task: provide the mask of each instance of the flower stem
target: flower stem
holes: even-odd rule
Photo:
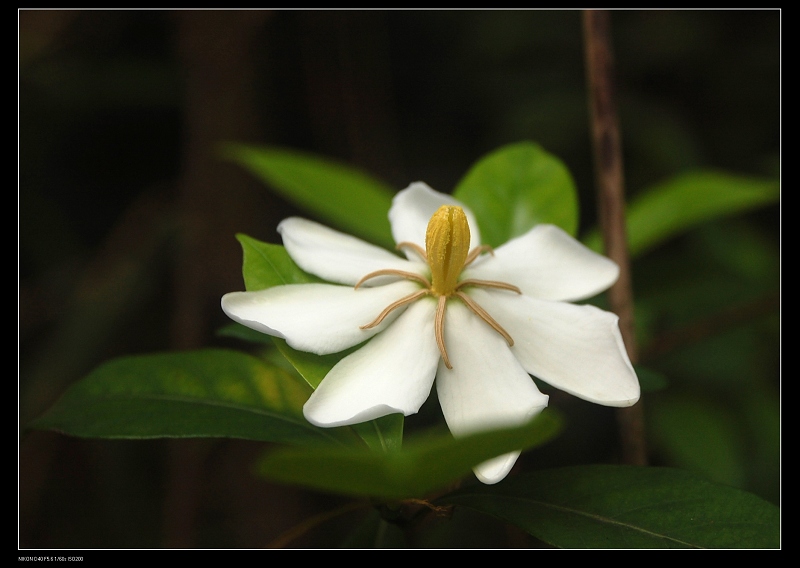
[[[620,266],[620,275],[616,284],[609,289],[608,298],[612,311],[620,317],[619,326],[630,359],[634,364],[638,358],[634,332],[633,298],[625,222],[624,181],[620,135],[613,88],[613,60],[610,36],[610,14],[603,10],[584,10],[583,18],[589,98],[598,198],[599,222],[607,255]],[[623,461],[630,464],[646,465],[646,453],[642,402],[633,406],[617,410],[620,427]]]

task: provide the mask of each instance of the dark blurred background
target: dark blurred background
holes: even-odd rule
[[[581,231],[594,226],[594,191],[580,11],[91,11],[20,10],[19,20],[19,425],[43,412],[66,388],[104,360],[123,355],[208,346],[245,347],[214,334],[227,321],[218,306],[222,293],[243,288],[237,231],[277,243],[276,222],[297,211],[237,166],[218,159],[217,143],[230,140],[285,146],[317,153],[362,167],[399,190],[417,179],[449,193],[474,160],[504,144],[530,138],[563,160],[574,175],[581,196]],[[239,441],[98,441],[35,431],[19,443],[19,547],[27,548],[262,547],[309,515],[338,506],[342,499],[268,484],[251,476],[251,466],[264,445]],[[779,210],[777,204],[674,240],[634,265],[634,284],[642,291],[642,341],[692,325],[695,315],[714,324],[716,312],[733,309],[735,315],[689,344],[655,352],[648,363],[671,382],[663,406],[654,398],[653,420],[665,426],[654,432],[651,449],[653,463],[703,469],[665,439],[676,407],[687,415],[709,415],[703,401],[679,395],[701,382],[704,400],[732,391],[727,379],[764,409],[733,412],[743,401],[733,396],[711,428],[710,446],[721,423],[736,432],[721,466],[703,473],[779,502]],[[688,169],[710,167],[753,176],[778,177],[780,165],[780,11],[613,11],[612,25],[628,196]],[[561,444],[521,461],[532,466],[614,460],[614,423],[608,411],[565,400],[576,424],[589,417],[591,426],[568,429]],[[473,528],[467,541],[459,541],[451,526],[436,546],[531,545],[527,539],[468,516],[455,520]],[[294,542],[298,546],[337,546],[342,524],[334,522]],[[731,294],[680,277],[698,265],[706,282],[736,283]]]

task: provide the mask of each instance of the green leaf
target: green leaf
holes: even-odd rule
[[[521,475],[494,486],[474,486],[443,497],[438,503],[459,505],[488,514],[518,526],[541,540],[561,548],[776,548],[780,546],[780,512],[777,507],[751,494],[699,478],[680,470],[662,468],[598,465],[552,469]]]
[[[279,449],[269,454],[259,463],[258,472],[273,480],[332,492],[392,499],[423,496],[456,480],[470,472],[471,467],[500,454],[541,445],[556,435],[562,423],[554,412],[547,410],[530,423],[521,427],[478,434],[456,440],[447,433],[407,442],[400,451],[384,453],[360,451],[356,449],[327,447]]]
[[[28,427],[35,429],[50,429],[81,437],[122,438],[195,437],[231,437],[283,443],[359,443],[348,429],[322,429],[309,424],[302,415],[302,406],[312,391],[305,383],[283,370],[268,366],[252,356],[228,350],[204,350],[192,352],[171,353],[120,358],[104,364],[72,386],[52,408]]]
[[[357,433],[373,451],[380,452],[392,452],[400,450],[402,446],[404,423],[404,415],[399,413],[393,413],[367,422],[355,424],[352,427]]]
[[[752,178],[713,171],[700,171],[680,175],[646,190],[628,204],[626,218],[629,249],[632,257],[638,256],[670,238],[709,220],[746,211],[779,201],[780,194],[779,182],[771,179]],[[602,242],[599,233],[595,231],[586,237],[585,244],[596,251],[602,250]]]
[[[330,371],[334,365],[347,355],[356,350],[360,346],[357,346],[345,351],[337,353],[325,355],[317,355],[312,353],[295,350],[288,345],[284,339],[273,337],[272,340],[280,352],[298,372],[309,385],[315,390],[324,378]]]
[[[371,242],[389,247],[394,247],[387,216],[394,193],[390,187],[359,170],[327,159],[291,150],[235,144],[226,144],[223,149],[223,155],[243,166],[284,197],[302,208],[312,212],[327,222],[351,234],[357,235]]]
[[[243,274],[246,290],[251,291],[261,290],[280,285],[317,282],[321,280],[305,272],[296,265],[282,245],[265,243],[243,234],[237,234],[236,238],[240,242],[243,252]]]
[[[470,207],[477,217],[481,232],[482,241],[492,246],[498,246],[542,223],[555,224],[572,235],[576,234],[578,223],[578,204],[574,182],[568,170],[561,161],[532,142],[522,142],[502,147],[480,159],[460,181],[453,195]]]

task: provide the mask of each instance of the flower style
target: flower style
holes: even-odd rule
[[[254,292],[233,292],[222,297],[222,308],[229,317],[253,329],[283,338],[295,349],[320,354],[336,353],[370,340],[335,365],[303,407],[306,420],[321,427],[355,424],[392,413],[415,414],[428,397],[435,378],[439,400],[447,425],[456,437],[484,430],[525,424],[547,406],[548,396],[540,393],[530,375],[588,401],[610,406],[630,406],[639,399],[639,385],[622,340],[615,315],[592,306],[567,303],[588,298],[608,288],[618,277],[618,266],[610,260],[591,251],[554,225],[540,225],[494,250],[480,243],[479,229],[471,212],[450,196],[436,192],[423,183],[414,183],[395,197],[389,215],[394,239],[405,258],[305,219],[288,218],[278,228],[289,256],[304,270],[332,283],[292,284]],[[507,475],[520,453],[512,452],[477,465],[474,473],[484,483],[497,483]]]

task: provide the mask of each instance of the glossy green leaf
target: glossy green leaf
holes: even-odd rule
[[[680,175],[646,190],[628,204],[626,216],[629,249],[632,257],[640,255],[657,245],[693,227],[709,220],[749,210],[776,202],[780,199],[780,186],[777,180],[743,177],[715,171],[700,171]],[[588,234],[584,242],[591,248],[600,252],[602,245],[600,234],[596,232]]]
[[[357,235],[371,242],[389,247],[394,246],[387,217],[394,191],[390,187],[355,168],[320,157],[284,149],[252,146],[241,144],[227,144],[222,151],[225,156],[243,166],[287,199],[318,216],[330,224],[350,234]]]
[[[528,141],[502,147],[480,159],[468,172],[455,188],[454,195],[472,209],[476,216],[481,230],[482,241],[493,246],[498,246],[524,233],[537,224],[548,223],[557,225],[572,235],[576,234],[578,223],[578,204],[574,182],[568,170],[562,162],[535,144]]]
[[[597,465],[545,470],[517,476],[495,486],[473,486],[443,497],[438,503],[468,507],[514,524],[543,541],[562,548],[776,548],[780,546],[780,512],[777,507],[751,494],[723,485],[717,484],[677,469],[624,466]]]
[[[244,258],[243,267],[243,274],[247,291],[259,290],[278,285],[317,282],[321,280],[302,271],[291,259],[283,246],[264,243],[240,233],[237,237],[242,246]],[[299,351],[289,347],[283,339],[273,337],[274,344],[310,386],[315,389],[336,363],[349,354],[356,350],[358,346],[342,352],[328,355],[319,355]],[[393,414],[379,419],[352,427],[369,447],[377,451],[387,451],[399,448],[402,443],[404,417],[400,414]]]
[[[340,493],[393,499],[398,498],[421,497],[432,491],[443,487],[469,473],[471,467],[495,456],[522,448],[529,448],[540,445],[554,437],[560,429],[561,421],[553,411],[547,410],[529,424],[522,427],[479,434],[456,440],[448,433],[408,442],[398,451],[383,453],[360,451],[353,448],[290,448],[276,450],[265,457],[258,466],[258,472],[272,480]]]
[[[285,443],[358,443],[356,437],[347,429],[322,429],[309,424],[302,415],[302,406],[312,391],[306,384],[294,376],[246,354],[224,350],[205,350],[120,358],[104,364],[72,386],[50,410],[31,424],[30,428],[55,430],[75,436],[110,438],[207,437],[231,437]]]
[[[235,237],[241,244],[243,252],[243,276],[246,290],[251,291],[261,290],[280,285],[316,282],[321,280],[305,272],[296,265],[283,246],[262,242],[243,234],[239,234]]]

